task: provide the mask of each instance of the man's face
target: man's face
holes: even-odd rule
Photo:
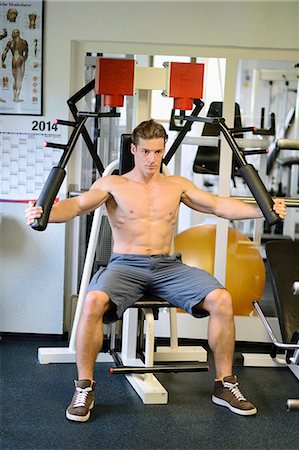
[[[135,167],[139,168],[144,174],[151,174],[160,171],[162,161],[165,151],[165,144],[163,138],[159,138],[155,139],[149,139],[151,140],[140,139],[138,144],[136,147],[133,143],[131,146],[131,151],[134,156],[135,162]]]

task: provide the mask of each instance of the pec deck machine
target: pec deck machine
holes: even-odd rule
[[[167,165],[179,147],[195,121],[208,122],[218,125],[225,139],[233,152],[239,166],[240,172],[270,225],[277,223],[279,219],[272,208],[273,202],[254,167],[247,163],[244,155],[237,145],[234,135],[238,130],[227,128],[224,118],[202,118],[197,116],[205,104],[201,100],[203,93],[204,65],[197,63],[165,63],[163,68],[139,67],[134,59],[108,58],[101,57],[97,59],[95,78],[68,100],[68,105],[74,120],[56,120],[57,124],[72,128],[67,145],[47,142],[45,145],[62,149],[62,155],[57,166],[52,168],[37,202],[44,210],[42,217],[33,223],[32,228],[41,232],[47,227],[50,211],[66,175],[66,166],[80,136],[85,142],[100,176],[106,176],[116,172],[122,173],[123,155],[104,168],[97,152],[96,144],[91,139],[86,127],[87,117],[120,117],[117,108],[123,106],[124,96],[133,96],[138,89],[161,90],[165,96],[174,98],[173,120],[172,127],[179,133],[164,158],[163,171],[167,175]],[[168,402],[168,393],[153,373],[208,370],[206,350],[199,346],[179,346],[176,316],[178,311],[164,299],[146,297],[137,302],[136,307],[129,308],[123,315],[121,352],[114,351],[114,341],[113,324],[111,334],[111,352],[98,354],[97,362],[114,362],[115,366],[110,369],[111,373],[123,373],[141,398],[145,404],[164,404]],[[74,363],[76,359],[76,335],[87,287],[91,277],[100,228],[104,210],[103,206],[95,210],[91,230],[71,335],[68,347],[38,348],[38,359],[41,364],[56,363]],[[169,308],[170,330],[170,345],[155,348],[154,321],[157,316],[159,308]],[[76,104],[93,89],[98,96],[102,96],[104,105],[110,111],[80,112]],[[143,315],[140,321],[138,318],[141,310]],[[192,110],[190,115],[185,114],[187,110]],[[175,115],[175,110],[179,110],[179,115]],[[176,127],[175,120],[181,124]]]

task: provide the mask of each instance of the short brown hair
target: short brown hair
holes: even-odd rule
[[[165,129],[161,124],[156,122],[152,119],[145,121],[141,122],[133,131],[131,137],[133,144],[137,146],[139,144],[139,140],[142,139],[148,140],[153,139],[163,138],[165,144],[167,142],[168,136]]]

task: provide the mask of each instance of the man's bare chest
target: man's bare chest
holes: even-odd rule
[[[130,186],[124,186],[120,189],[113,192],[113,201],[114,207],[111,208],[117,215],[133,219],[144,218],[152,220],[168,220],[171,218],[176,217],[181,198],[181,191],[174,186],[165,183],[160,186],[146,187],[137,183],[130,183]]]

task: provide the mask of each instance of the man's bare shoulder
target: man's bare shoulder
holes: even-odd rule
[[[187,189],[194,185],[193,184],[191,181],[184,177],[176,175],[165,176],[165,180],[171,183],[173,183],[181,187],[183,190],[186,189]]]
[[[124,177],[117,175],[111,175],[100,178],[93,183],[92,188],[93,189],[97,189],[109,192],[114,188],[126,182],[127,181]]]

